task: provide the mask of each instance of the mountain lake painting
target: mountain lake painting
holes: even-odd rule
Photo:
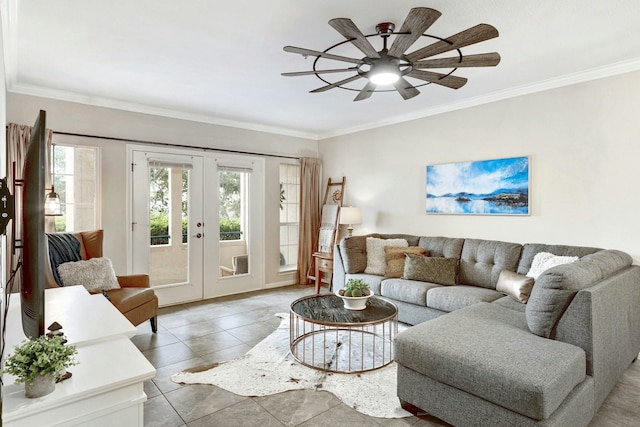
[[[481,214],[504,215],[529,215],[529,157],[516,157],[511,158],[432,165],[426,167],[426,212],[431,214]]]

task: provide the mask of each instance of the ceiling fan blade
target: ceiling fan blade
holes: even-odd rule
[[[323,92],[336,87],[349,83],[363,77],[358,74],[355,74],[357,75],[351,77],[319,88],[314,90],[310,91],[310,93],[316,93]]]
[[[376,84],[375,84],[370,81],[369,81],[354,99],[354,101],[359,101],[367,99],[372,95],[375,90],[376,86]]]
[[[403,35],[401,34],[397,35],[391,47],[388,52],[389,56],[400,57],[442,14],[438,11],[433,9],[421,7],[411,9],[402,26],[399,31],[401,33],[411,33]]]
[[[434,59],[418,61],[413,63],[412,65],[414,69],[443,68],[468,67],[484,67],[495,66],[500,62],[501,58],[499,54],[495,52],[489,53],[464,56],[461,59],[459,56],[453,57]]]
[[[416,96],[420,93],[418,89],[413,86],[405,79],[402,76],[399,80],[394,83],[394,86],[401,96],[406,100],[410,99]]]
[[[329,23],[332,27],[342,35],[360,50],[368,57],[373,58],[380,58],[379,54],[363,34],[349,18],[336,18],[330,20]]]
[[[291,46],[285,46],[284,51],[292,53],[303,54],[301,55],[317,56],[338,61],[347,62],[357,64],[364,64],[364,60],[353,58],[341,56],[313,50]]]
[[[463,86],[467,83],[467,79],[465,78],[449,75],[425,71],[417,70],[413,70],[406,76],[415,78],[436,84],[455,89],[457,89]]]
[[[345,72],[352,72],[357,71],[357,67],[349,67],[351,68],[337,69],[317,70],[313,71],[291,72],[281,73],[282,76],[300,76],[320,74],[338,73]]]
[[[406,58],[411,62],[453,50],[490,39],[498,37],[499,33],[493,26],[486,24],[480,24],[470,28],[447,38],[446,41],[441,40],[418,50],[407,55]]]

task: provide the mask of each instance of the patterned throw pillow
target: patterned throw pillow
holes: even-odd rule
[[[535,279],[546,270],[559,265],[568,264],[576,261],[580,258],[576,256],[558,256],[548,252],[538,252],[532,261],[531,267],[529,271],[526,275]]]
[[[406,254],[403,278],[405,279],[421,281],[445,285],[455,285],[459,262],[458,258],[427,257],[411,254]]]
[[[58,266],[58,272],[63,282],[64,286],[83,285],[88,291],[93,292],[120,288],[111,262],[109,258],[93,258],[89,260],[64,263]]]
[[[386,263],[386,268],[384,276],[390,278],[399,278],[403,275],[405,262],[405,253],[408,253],[425,256],[426,250],[422,247],[398,247],[384,246]]]
[[[383,276],[385,273],[386,267],[386,263],[384,247],[387,246],[404,247],[408,247],[408,242],[404,239],[384,239],[369,237],[366,240],[367,264],[364,273],[369,274]]]

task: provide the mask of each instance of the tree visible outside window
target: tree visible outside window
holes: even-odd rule
[[[172,203],[171,198],[171,168],[163,167],[155,167],[151,166],[149,171],[150,195],[149,200],[151,246],[169,244],[172,236],[172,230],[170,230],[170,216]],[[187,244],[188,238],[188,201],[189,171],[184,169],[181,172],[181,198],[180,202],[181,216],[181,234],[180,241]]]
[[[94,229],[99,228],[98,219],[98,208],[99,204],[97,198],[98,192],[97,188],[98,178],[98,147],[76,146],[56,144],[53,147],[53,183],[56,191],[60,197],[62,216],[55,216],[55,232],[69,232]]]
[[[169,243],[169,237],[170,191],[170,180],[169,173],[170,169],[165,167],[149,167],[149,182],[150,188],[149,201],[150,227],[151,245],[164,245]]]
[[[219,178],[220,185],[219,192],[219,212],[220,240],[242,240],[241,222],[242,214],[241,208],[242,194],[241,175],[245,172],[223,171],[219,171]]]
[[[280,263],[280,270],[289,270],[297,267],[298,253],[298,242],[299,220],[300,167],[298,164],[280,164]]]

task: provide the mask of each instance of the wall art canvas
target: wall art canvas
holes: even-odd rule
[[[529,156],[510,158],[432,165],[426,167],[426,212],[430,214],[479,214],[502,215],[529,215],[529,187],[530,183],[529,174]]]

